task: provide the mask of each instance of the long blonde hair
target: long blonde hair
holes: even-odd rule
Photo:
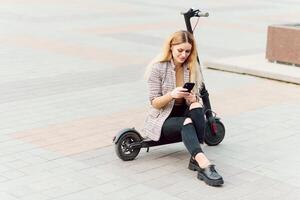
[[[187,42],[191,44],[192,46],[191,52],[189,56],[185,62],[188,66],[190,71],[190,82],[194,82],[196,86],[193,90],[194,92],[198,93],[198,89],[202,87],[202,80],[203,82],[202,73],[200,67],[197,60],[197,50],[195,40],[192,34],[187,31],[181,30],[171,34],[164,43],[162,50],[162,53],[155,57],[150,63],[147,67],[146,73],[145,74],[145,78],[148,78],[150,74],[153,64],[160,62],[165,62],[170,61],[172,60],[172,56],[171,49],[172,45],[176,45]]]

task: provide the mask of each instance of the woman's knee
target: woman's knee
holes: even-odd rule
[[[192,103],[189,107],[190,111],[191,110],[195,108],[200,108],[201,106],[202,105],[198,102],[196,102]]]
[[[186,124],[192,123],[192,122],[191,118],[186,118],[184,121],[183,125],[187,125]]]

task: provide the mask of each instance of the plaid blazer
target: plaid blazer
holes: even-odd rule
[[[164,95],[169,92],[176,88],[175,66],[172,60],[165,62],[155,63],[152,68],[150,75],[148,79],[149,94],[150,106],[153,99],[160,96]],[[150,107],[142,131],[146,136],[152,140],[157,141],[160,139],[161,134],[161,130],[164,122],[170,114],[174,105],[175,100],[173,100],[164,107],[160,109],[157,109],[151,106]],[[189,70],[187,65],[184,65],[184,82],[189,82],[190,76]]]

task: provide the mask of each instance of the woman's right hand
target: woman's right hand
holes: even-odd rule
[[[189,95],[189,93],[188,93],[186,88],[180,87],[176,87],[176,88],[172,90],[170,94],[172,98],[176,99],[183,98]]]

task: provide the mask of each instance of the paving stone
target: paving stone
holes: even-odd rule
[[[35,194],[26,195],[26,196],[19,197],[19,199],[26,200],[50,200],[51,198],[51,197],[37,193],[33,193]]]
[[[13,196],[3,192],[0,192],[0,197],[1,199],[12,200],[16,200],[18,199]]]

